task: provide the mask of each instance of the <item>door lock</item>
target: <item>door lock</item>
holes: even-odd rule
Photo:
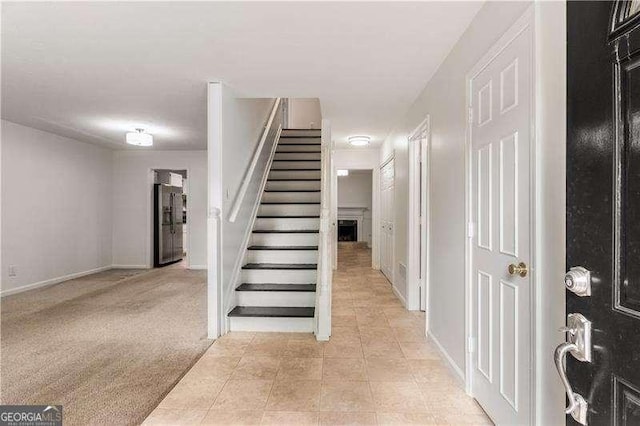
[[[567,326],[560,329],[560,331],[568,332],[566,341],[576,345],[575,349],[570,352],[577,359],[584,362],[592,362],[591,322],[581,314],[577,313],[572,313],[567,316]]]
[[[591,296],[591,278],[590,271],[582,267],[578,266],[579,267],[572,267],[566,274],[564,279],[566,288],[581,297],[587,296]]]

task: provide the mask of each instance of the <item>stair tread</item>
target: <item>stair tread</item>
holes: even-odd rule
[[[318,205],[321,203],[319,202],[288,202],[284,201],[282,202],[261,202],[261,204],[266,205],[286,205],[290,204],[293,205],[297,204],[308,205]]]
[[[314,168],[310,169],[308,168],[290,169],[285,168],[281,169],[272,169],[270,170],[271,172],[278,171],[276,172],[285,171],[289,172],[294,171],[318,171],[322,170],[318,168]]]
[[[276,154],[320,154],[323,152],[321,151],[280,151],[276,150]]]
[[[312,270],[317,269],[317,264],[296,264],[274,263],[248,263],[243,266],[242,269],[282,270]]]
[[[270,192],[281,193],[285,192],[298,193],[314,193],[321,192],[321,190],[317,189],[271,189],[269,190],[265,190],[265,192]]]
[[[318,159],[275,159],[272,161],[277,162],[319,162],[322,160]]]
[[[269,246],[259,245],[256,245],[248,247],[248,250],[306,250],[318,250],[318,246]]]
[[[321,217],[318,215],[259,215],[255,218],[273,219],[278,218],[319,218]]]
[[[281,182],[289,181],[293,182],[298,181],[296,182],[306,181],[304,182],[311,181],[321,181],[321,179],[311,178],[300,178],[296,179],[284,178],[272,178],[274,179],[269,179],[266,181],[283,181]]]
[[[321,135],[282,135],[281,133],[280,138],[321,138]]]
[[[251,232],[256,233],[319,233],[319,230],[285,230],[265,229],[261,229],[255,230],[255,229]]]
[[[267,307],[245,306],[237,306],[227,315],[231,317],[237,316],[238,317],[291,317],[310,318],[314,317],[315,307]]]
[[[321,146],[321,143],[278,143],[278,146]]]
[[[279,291],[302,292],[315,292],[316,288],[316,284],[289,284],[267,283],[244,283],[236,288],[236,291],[274,291],[281,292]]]

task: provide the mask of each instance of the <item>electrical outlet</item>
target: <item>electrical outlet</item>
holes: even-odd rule
[[[9,277],[16,277],[17,275],[17,269],[15,265],[10,265],[8,268],[8,273]]]

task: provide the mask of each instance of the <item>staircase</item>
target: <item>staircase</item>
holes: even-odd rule
[[[245,257],[241,275],[241,283],[235,288],[237,306],[228,313],[230,331],[271,331],[312,332],[314,328],[314,313],[315,309],[321,198],[321,147],[320,130],[284,129],[280,136]]]

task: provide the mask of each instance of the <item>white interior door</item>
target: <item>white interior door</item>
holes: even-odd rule
[[[531,96],[532,34],[529,25],[520,24],[520,28],[501,40],[503,48],[471,79],[470,89],[471,103],[471,141],[472,221],[475,230],[471,245],[472,263],[471,276],[473,292],[475,351],[473,355],[473,394],[496,424],[522,425],[530,423],[530,378],[531,335],[530,306],[531,272],[527,270],[526,277],[509,270],[509,265],[525,264],[530,270],[530,198],[530,145],[532,118]]]
[[[393,259],[394,205],[394,158],[382,165],[380,174],[381,188],[381,272],[393,283]]]

